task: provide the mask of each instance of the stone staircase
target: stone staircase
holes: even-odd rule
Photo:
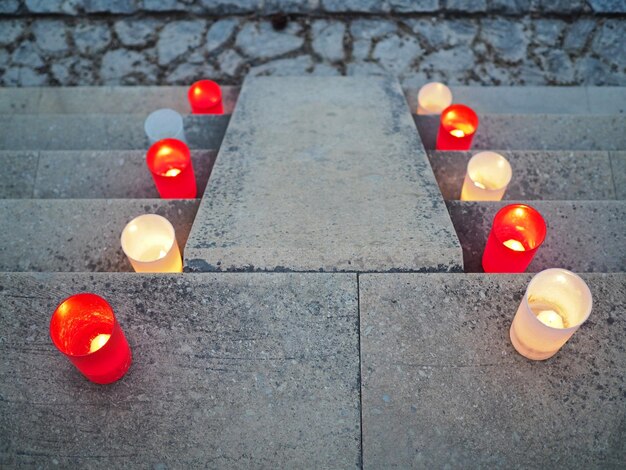
[[[626,294],[626,88],[455,87],[455,101],[473,106],[482,121],[473,148],[499,150],[510,160],[514,175],[504,199],[529,202],[544,215],[549,233],[528,272],[559,266],[583,273],[595,297],[591,318],[554,358],[542,363],[530,362],[513,351],[507,331],[531,275],[483,275],[480,260],[494,213],[506,203],[458,202],[469,153],[433,151],[438,119],[414,115],[416,90],[401,90],[393,80],[332,78],[265,79],[224,88],[226,116],[185,116],[200,200],[160,200],[143,161],[148,144],[142,126],[147,113],[164,106],[188,114],[184,87],[136,87],[0,89],[0,357],[0,466],[265,468],[270,467],[352,468],[500,466],[617,468],[626,464],[624,317]],[[103,387],[87,382],[54,348],[48,336],[49,315],[64,297],[82,291],[96,292],[110,301],[133,350],[133,365],[122,381]],[[188,272],[181,275],[132,273],[118,242],[121,230],[132,217],[148,212],[164,215],[174,225]]]

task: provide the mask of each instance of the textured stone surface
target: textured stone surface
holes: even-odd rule
[[[159,197],[150,172],[146,166],[145,151],[85,151],[41,152],[33,195],[37,198],[155,198]],[[194,150],[191,155],[197,184],[197,197],[200,198],[204,192],[217,152],[213,150]]]
[[[626,293],[626,275],[584,274],[595,299],[591,316],[556,356],[546,361],[530,361],[516,353],[509,340],[510,325],[531,275],[363,274],[359,276],[362,374],[363,468],[465,468],[469,465],[478,468],[622,468],[626,463],[625,395],[626,354],[623,341],[626,318],[623,314],[623,304]]]
[[[182,252],[184,248],[198,205],[198,200],[171,200],[137,199],[130,200],[110,199],[20,200],[5,199],[0,201],[0,218],[3,222],[3,228],[0,232],[0,271],[78,271],[82,272],[105,271],[133,271],[120,246],[120,235],[125,225],[136,216],[147,213],[157,213],[167,218],[175,228],[177,240]]]
[[[555,200],[590,200],[615,199],[616,193],[608,152],[589,151],[585,152],[559,151],[499,151],[511,164],[513,175],[504,197],[507,200],[524,199]],[[429,159],[444,199],[459,199],[469,159],[478,152],[428,152]]]
[[[300,30],[299,26],[294,24],[283,31],[278,32],[274,30],[269,22],[262,22],[256,25],[251,23],[246,24],[237,35],[236,44],[245,54],[263,59],[284,54],[300,48],[303,44],[304,40],[296,35]]]
[[[288,274],[151,275],[119,274],[0,274],[0,396],[0,464],[4,467],[65,467],[234,468],[357,468],[360,460],[359,369],[357,298],[355,275]],[[92,291],[108,299],[133,351],[133,362],[126,376],[114,385],[102,386],[87,382],[52,345],[48,331],[49,317],[62,298],[80,291]]]
[[[186,21],[170,22],[166,24],[160,33],[157,44],[158,60],[159,65],[166,65],[182,56],[188,51],[200,45],[204,35],[206,24],[204,21],[197,20],[193,21]]]
[[[39,156],[38,152],[10,152],[0,151],[0,167],[3,169],[0,173],[0,198],[30,198],[33,194],[34,184],[37,171],[37,167]]]
[[[31,115],[0,115],[0,149],[13,150],[112,150],[147,149],[149,145],[144,129],[144,121],[148,114],[130,114],[126,115],[104,114],[90,114],[86,115],[74,114],[50,114],[45,116]],[[192,149],[218,149],[223,136],[230,116],[200,115],[184,116],[184,125],[187,142]]]
[[[547,225],[547,234],[544,242],[526,271],[535,272],[554,267],[560,267],[579,272],[626,272],[626,233],[623,228],[626,218],[626,200],[617,201],[526,201],[541,213]],[[472,202],[452,201],[447,203],[449,211],[463,250],[465,272],[482,272],[481,260],[487,238],[492,226],[494,216],[499,209],[512,202]]]
[[[331,271],[406,270],[443,271],[460,269],[460,250],[431,171],[414,129],[399,86],[391,79],[316,78],[248,79],[244,85],[192,232],[185,257],[187,268],[193,270],[276,270]]]
[[[330,22],[323,20],[312,23],[313,40],[312,44],[313,50],[323,58],[332,62],[342,60],[345,55],[343,43],[344,34],[346,29],[344,24],[339,22]]]
[[[472,149],[545,150],[617,150],[626,149],[626,134],[623,130],[626,126],[626,116],[618,115],[545,115],[479,114],[480,124],[472,143]],[[424,146],[428,149],[434,149],[439,125],[439,116],[415,116],[416,124]]]
[[[616,194],[619,199],[626,199],[626,151],[620,152],[610,152],[610,159]]]

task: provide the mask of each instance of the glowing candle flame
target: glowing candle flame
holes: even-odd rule
[[[172,168],[168,170],[167,170],[165,174],[165,176],[170,177],[174,177],[180,174],[181,172],[181,170],[176,168]]]
[[[517,251],[525,251],[524,245],[520,242],[514,239],[510,239],[506,241],[503,244],[512,250]]]
[[[464,137],[465,135],[464,131],[463,131],[459,129],[452,129],[454,130],[450,130],[450,134],[455,137],[460,138]]]
[[[543,310],[538,313],[537,317],[541,322],[550,327],[563,329],[565,326],[562,317],[558,313],[553,310]]]
[[[110,334],[99,334],[91,341],[90,348],[89,352],[92,353],[98,350],[104,346],[110,338]]]

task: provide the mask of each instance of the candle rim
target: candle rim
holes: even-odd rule
[[[478,160],[473,160],[477,157],[483,157],[488,154],[495,155],[502,161],[506,164],[507,179],[505,183],[497,188],[492,189],[490,188],[478,188],[484,191],[493,192],[497,192],[507,188],[512,178],[512,168],[509,161],[502,155],[496,152],[490,151],[482,151],[477,153],[470,158],[468,162],[466,171],[468,176],[474,185],[476,181],[472,176],[470,172],[471,171],[470,166],[474,161],[474,163]]]
[[[470,107],[464,104],[460,103],[454,103],[447,107],[441,112],[440,117],[440,123],[447,132],[454,128],[444,121],[449,113],[452,111],[463,111],[469,118],[469,122],[473,128],[472,133],[465,133],[465,136],[467,136],[475,134],[478,128],[479,124],[479,118],[476,112]]]
[[[524,303],[529,312],[532,312],[529,302],[529,293],[533,283],[538,282],[538,278],[554,273],[558,273],[574,279],[584,291],[586,299],[588,297],[588,307],[585,314],[582,316],[580,321],[566,328],[556,328],[542,322],[533,314],[535,321],[548,328],[559,331],[574,331],[582,325],[589,318],[593,305],[593,297],[588,285],[580,276],[573,272],[562,268],[549,268],[536,273],[531,279],[526,289],[524,296]]]
[[[505,240],[502,240],[497,229],[495,229],[496,223],[504,216],[505,212],[519,208],[524,208],[530,211],[534,215],[538,216],[538,220],[540,220],[540,231],[541,235],[535,242],[535,247],[525,250],[526,253],[533,252],[539,248],[545,240],[547,233],[547,225],[541,213],[528,204],[520,203],[515,203],[513,204],[509,204],[503,207],[495,214],[492,225],[492,230],[499,243],[507,249],[515,252],[517,251],[510,248],[504,245]],[[522,252],[516,252],[519,253],[524,253]]]
[[[126,256],[136,262],[141,263],[151,263],[165,258],[169,254],[176,243],[176,239],[175,230],[171,222],[166,218],[158,214],[147,213],[138,216],[129,221],[125,226],[120,236],[120,242],[123,251]],[[125,234],[127,234],[132,224],[143,218],[143,219],[150,218],[155,218],[159,221],[164,222],[169,232],[170,238],[169,246],[167,247],[166,254],[150,261],[140,260],[135,257],[130,255],[127,244],[125,241]]]
[[[181,166],[176,168],[180,169],[180,174],[190,166],[191,158],[191,152],[187,144],[181,140],[173,138],[165,138],[167,139],[162,139],[155,142],[150,146],[146,154],[146,163],[152,174],[160,177],[173,178],[164,173],[158,172],[154,169],[158,153],[161,147],[167,145],[179,151],[184,155],[184,159],[181,162]]]

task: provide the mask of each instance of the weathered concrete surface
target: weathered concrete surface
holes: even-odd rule
[[[472,144],[472,149],[547,150],[626,150],[626,134],[623,130],[626,126],[626,115],[548,115],[479,114],[480,124]],[[439,125],[439,116],[415,116],[416,124],[424,145],[426,149],[434,149]]]
[[[176,110],[182,114],[190,114],[191,110],[187,97],[188,86],[144,86],[126,87],[105,86],[101,87],[40,87],[18,88],[0,88],[0,114],[132,114],[145,113],[146,115],[159,108],[170,108]],[[222,86],[222,97],[225,114],[231,114],[235,106],[239,92],[239,87],[229,86]]]
[[[626,113],[626,87],[600,87],[510,86],[460,86],[450,85],[454,102],[466,104],[480,114],[598,114],[602,115]],[[417,109],[417,94],[420,88],[406,88],[405,93],[413,114]]]
[[[299,78],[249,78],[245,83],[192,230],[185,256],[186,269],[201,271],[216,270],[384,271],[393,270],[444,271],[461,269],[461,250],[399,86],[395,80],[378,78]]]
[[[526,271],[535,272],[554,267],[560,267],[579,272],[626,272],[626,232],[623,227],[626,216],[626,201],[514,201],[526,202],[541,213],[547,225],[547,234],[544,242]],[[483,272],[481,261],[487,238],[497,211],[502,207],[513,202],[475,202],[449,201],[447,205],[463,249],[464,264],[465,272]]]
[[[33,194],[38,162],[38,152],[24,151],[12,152],[0,151],[0,167],[2,170],[0,173],[0,198],[30,198]]]
[[[503,199],[578,200],[616,199],[616,191],[608,152],[590,151],[496,151],[504,156],[511,164],[513,175]],[[469,159],[478,152],[447,152],[429,151],[428,156],[441,192],[445,200],[459,199]]]
[[[393,468],[623,468],[626,464],[626,352],[623,339],[626,322],[623,306],[626,295],[626,274],[588,274],[583,276],[590,286],[594,302],[590,318],[555,357],[543,362],[530,361],[517,354],[509,340],[509,327],[531,275],[364,274],[359,276],[361,322],[363,461],[365,469]]]
[[[626,150],[621,152],[610,152],[610,159],[613,177],[616,190],[617,197],[621,199],[626,199]]]
[[[39,198],[153,198],[160,197],[145,162],[145,151],[131,150],[129,151],[50,151],[40,153],[37,175],[34,190],[34,197]],[[203,194],[217,154],[216,150],[192,150],[192,159],[199,197]]]
[[[143,129],[147,113],[122,115],[104,114],[93,114],[81,115],[73,114],[19,115],[0,115],[0,150],[114,150],[147,149],[150,145]],[[185,133],[189,146],[194,149],[215,149],[219,147],[230,117],[226,115],[192,115],[184,117]]]
[[[116,199],[16,200],[0,200],[0,218],[2,225],[0,232],[0,271],[133,271],[120,246],[120,236],[124,227],[132,218],[145,213],[155,213],[166,217],[174,226],[179,247],[183,250],[200,200],[166,200],[144,199],[122,200]]]
[[[0,458],[1,467],[148,468],[358,468],[360,458],[358,317],[356,275],[281,274],[157,275],[119,274],[11,274],[0,274]],[[127,375],[114,385],[102,386],[87,382],[51,344],[48,329],[51,312],[64,297],[82,291],[93,291],[109,300],[132,348],[133,362]]]

